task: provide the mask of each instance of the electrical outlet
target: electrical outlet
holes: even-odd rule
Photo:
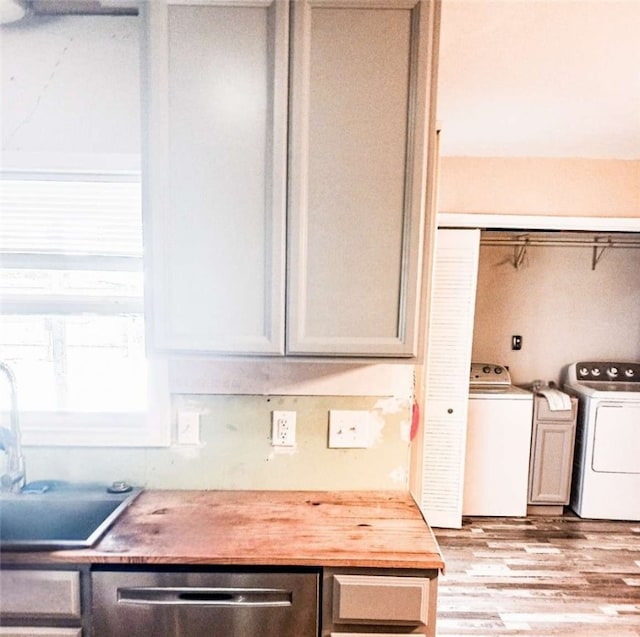
[[[296,443],[296,411],[272,411],[272,446],[294,447]]]
[[[329,413],[329,448],[370,448],[370,440],[369,412],[360,410],[331,410]]]

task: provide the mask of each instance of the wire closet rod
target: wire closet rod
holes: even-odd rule
[[[640,248],[640,237],[636,239],[632,238],[613,238],[609,235],[586,239],[577,238],[575,239],[564,238],[544,237],[533,238],[528,235],[519,235],[516,237],[481,237],[480,241],[481,245],[497,246],[541,246],[564,247],[601,247],[624,248]]]
[[[592,237],[542,235],[532,236],[526,232],[517,235],[503,236],[481,236],[480,245],[495,246],[514,246],[514,255],[512,264],[518,270],[525,261],[527,248],[544,246],[557,247],[591,247],[593,251],[592,256],[592,270],[595,270],[604,253],[607,248],[640,248],[640,237],[619,236],[614,237],[610,234],[590,236]]]

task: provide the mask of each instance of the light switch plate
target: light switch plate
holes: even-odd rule
[[[370,415],[368,411],[360,410],[330,410],[329,415],[329,448],[370,448],[370,428],[369,421]]]

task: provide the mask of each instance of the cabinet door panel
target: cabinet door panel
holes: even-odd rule
[[[529,481],[529,504],[568,504],[569,500],[575,431],[575,423],[557,422],[537,422],[534,428],[532,456]]]
[[[262,353],[283,353],[284,332],[284,230],[286,195],[286,110],[288,34],[288,7],[285,2],[241,3],[227,2],[182,4],[149,3],[148,85],[150,130],[147,139],[149,220],[147,224],[151,251],[153,344],[157,349],[175,351]]]
[[[80,574],[76,571],[61,571],[30,569],[7,569],[0,572],[0,587],[2,594],[0,601],[0,616],[5,617],[17,617],[71,619],[80,619],[81,613]]]
[[[292,73],[290,180],[289,187],[289,275],[288,352],[295,354],[309,353],[412,356],[416,354],[418,301],[426,153],[428,32],[431,26],[427,2],[327,3],[311,0],[294,3]]]
[[[361,623],[386,625],[390,624],[409,625],[427,625],[429,620],[429,592],[430,580],[426,578],[381,576],[335,575],[333,607],[333,623],[338,624],[356,624]]]

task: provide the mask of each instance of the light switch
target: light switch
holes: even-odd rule
[[[370,437],[369,412],[362,410],[330,410],[329,415],[329,448],[370,448]]]

